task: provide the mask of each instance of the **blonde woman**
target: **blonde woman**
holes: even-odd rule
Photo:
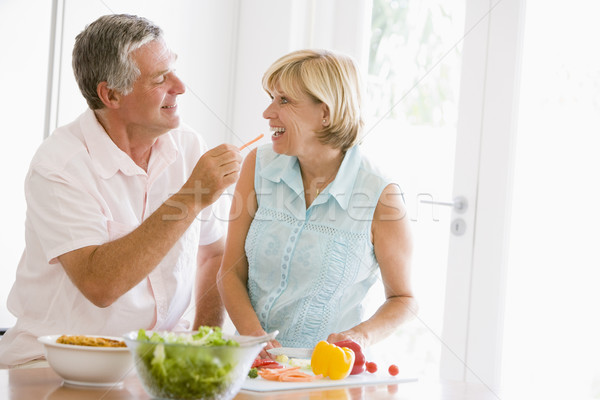
[[[312,347],[320,340],[336,341],[351,339],[365,347],[386,337],[415,312],[416,306],[410,283],[411,238],[399,187],[385,178],[360,151],[357,142],[362,126],[360,80],[355,62],[349,57],[324,50],[301,50],[283,56],[268,69],[263,78],[263,86],[272,101],[263,114],[272,132],[272,144],[260,147],[249,154],[244,162],[232,205],[225,253],[219,275],[219,289],[227,310],[239,333],[247,335],[258,335],[277,329],[280,336],[265,347]],[[363,316],[361,304],[368,290],[380,276],[385,286],[385,300],[374,314],[367,319]]]

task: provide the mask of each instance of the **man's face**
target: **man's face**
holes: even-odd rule
[[[185,87],[182,81],[175,75],[173,67],[176,57],[161,40],[155,40],[141,47],[133,52],[132,56],[140,70],[141,74],[135,82],[132,91],[127,95],[121,97],[119,112],[123,122],[129,132],[140,133],[144,135],[158,136],[179,126],[179,116],[177,112],[177,96],[185,92]]]

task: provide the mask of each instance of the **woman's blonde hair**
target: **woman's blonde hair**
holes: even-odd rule
[[[276,88],[292,97],[298,98],[300,94],[305,94],[317,103],[325,103],[329,109],[329,124],[317,133],[321,142],[340,149],[345,152],[357,142],[364,124],[361,112],[361,85],[357,64],[351,57],[325,50],[313,50],[307,49],[292,52],[280,58],[271,65],[265,73],[262,80],[263,87],[268,93],[272,93]]]

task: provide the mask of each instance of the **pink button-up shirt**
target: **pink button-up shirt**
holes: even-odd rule
[[[53,334],[92,334],[117,336],[136,329],[186,329],[190,323],[182,319],[190,303],[197,262],[198,246],[213,243],[225,234],[224,217],[228,203],[225,198],[203,211],[150,275],[108,307],[101,309],[92,303],[73,285],[56,257],[73,250],[92,245],[99,245],[123,236],[137,227],[171,195],[177,192],[189,177],[197,161],[206,150],[206,144],[190,129],[183,126],[159,137],[153,147],[147,172],[135,164],[132,159],[115,145],[96,119],[93,111],[88,110],[72,123],[56,130],[40,147],[33,159],[25,183],[27,205],[26,226],[26,247],[18,267],[16,280],[8,298],[8,308],[18,319],[16,325],[8,331],[0,341],[0,366],[20,364],[43,356],[43,348],[37,341],[37,336]]]

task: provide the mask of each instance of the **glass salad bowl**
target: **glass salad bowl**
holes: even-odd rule
[[[233,336],[222,334],[220,328],[200,327],[198,331],[186,333],[137,331],[126,334],[124,339],[133,356],[133,360],[139,378],[146,391],[155,398],[172,399],[232,399],[240,389],[253,362],[267,342],[277,334],[277,332],[263,337]]]

